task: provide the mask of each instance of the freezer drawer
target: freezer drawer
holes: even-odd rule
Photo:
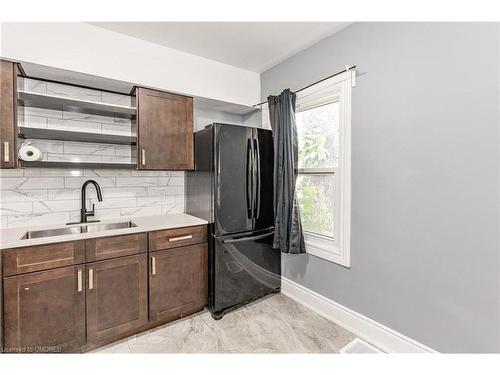
[[[272,231],[262,231],[249,234],[217,237],[213,238],[211,265],[212,289],[211,294],[210,309],[214,317],[220,317],[227,311],[271,293],[280,291],[281,282],[281,255],[278,249],[272,249]]]

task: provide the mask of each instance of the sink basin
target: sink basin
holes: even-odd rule
[[[80,226],[68,227],[64,227],[52,229],[35,231],[29,231],[20,239],[32,239],[49,237],[65,235],[71,234],[88,233],[95,232],[118,229],[137,227],[137,225],[131,221],[125,222],[111,223],[101,224],[93,224]]]

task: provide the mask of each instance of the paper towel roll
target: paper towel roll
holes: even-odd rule
[[[22,145],[19,150],[19,158],[24,161],[37,161],[42,159],[42,154],[40,150],[34,146],[32,146],[28,144],[29,145]]]

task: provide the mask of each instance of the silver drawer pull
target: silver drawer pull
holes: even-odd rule
[[[186,236],[173,237],[168,239],[169,242],[181,241],[182,240],[192,239],[194,237],[191,235],[184,235]]]
[[[156,275],[156,262],[155,257],[152,256],[151,259],[152,274],[153,276]]]
[[[142,165],[146,165],[146,153],[145,149],[142,149],[141,152],[141,163]]]
[[[4,142],[4,162],[6,163],[10,162],[10,147],[9,142]]]
[[[77,275],[77,283],[78,285],[77,290],[78,292],[82,292],[83,288],[82,281],[82,270],[78,270]]]
[[[93,288],[93,270],[91,267],[89,270],[89,290],[92,290]]]

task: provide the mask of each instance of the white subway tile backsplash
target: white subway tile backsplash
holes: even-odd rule
[[[116,177],[116,187],[138,186],[158,186],[158,178],[156,177]]]
[[[60,110],[56,110],[40,108],[32,107],[20,107],[24,113],[25,116],[36,116],[54,119],[62,119],[63,117],[63,112]]]
[[[37,201],[46,200],[48,199],[48,190],[3,190],[0,195],[0,199],[1,203],[16,202]]]
[[[0,177],[22,177],[23,175],[23,170],[21,169],[0,169]]]
[[[109,176],[113,177],[120,176],[130,176],[131,174],[131,170],[127,169],[88,169],[84,170],[84,176],[93,177],[105,177]]]
[[[102,92],[98,90],[89,89],[85,88],[62,84],[50,82],[46,82],[46,93],[51,95],[60,96],[91,101],[102,102]]]
[[[47,87],[47,83],[44,81],[37,80],[35,79],[18,77],[18,86],[19,88],[24,90],[25,91],[41,93],[46,93]]]
[[[36,177],[17,177],[13,178],[2,178],[2,182],[1,187],[2,190],[16,190],[37,189],[60,188],[64,187],[64,179],[61,177],[44,177],[40,178]]]
[[[70,217],[69,212],[56,212],[52,213],[35,213],[28,215],[8,215],[7,226],[10,227],[26,227],[44,225],[52,223],[60,223],[60,224],[69,222]]]
[[[166,197],[156,196],[151,197],[147,196],[149,197],[138,197],[137,200],[137,205],[140,206],[153,206],[165,204],[175,204],[175,198],[174,196],[170,196]]]
[[[102,94],[102,102],[106,103],[119,105],[131,107],[133,105],[131,96],[107,92],[103,91]]]
[[[31,202],[23,202],[7,203],[2,203],[4,202],[0,203],[0,216],[16,215],[31,214],[33,211],[33,203]]]
[[[73,200],[60,200],[33,202],[33,212],[41,213],[52,212],[65,212],[73,210],[79,210],[81,205],[80,200],[76,199]]]
[[[115,125],[133,127],[135,127],[135,124],[133,120],[124,118],[120,118],[116,117],[114,120]]]
[[[111,144],[97,143],[70,142],[69,142],[64,142],[64,154],[72,154],[95,155],[115,155],[115,145]]]
[[[125,126],[119,125],[102,123],[102,133],[105,134],[125,135],[126,136],[134,136],[137,134],[136,133],[133,128]]]
[[[184,177],[179,177],[173,176],[171,177],[160,177],[158,182],[159,186],[184,186]]]
[[[86,163],[102,162],[102,156],[96,155],[86,155],[70,154],[48,153],[47,156],[42,159],[43,161],[62,162],[70,162],[80,163],[88,162]]]
[[[76,189],[65,188],[63,189],[48,189],[47,192],[47,200],[74,200],[79,199],[81,191],[80,189],[74,188]],[[87,194],[88,196],[91,194]]]
[[[123,208],[120,211],[120,215],[123,216],[129,217],[134,216],[146,216],[161,215],[162,213],[162,208],[159,206],[150,206],[146,207]]]
[[[47,128],[47,117],[36,116],[30,115],[23,115],[22,124],[19,126],[22,126],[32,128]]]
[[[140,177],[149,176],[168,177],[173,176],[180,177],[184,177],[184,172],[170,171],[148,171],[136,170],[132,170],[131,173],[132,176],[136,176]]]
[[[95,204],[96,210],[100,210],[102,208],[106,209],[117,208],[127,208],[136,207],[137,203],[136,198],[131,197],[119,198],[111,198],[107,197],[100,202],[95,198],[91,199],[89,202]]]
[[[102,162],[105,163],[129,164],[136,164],[136,159],[135,155],[133,156],[102,156]]]
[[[85,121],[79,121],[67,119],[47,118],[47,128],[49,129],[69,131],[83,132],[96,133],[101,133],[102,128],[101,123],[97,122]]]
[[[143,197],[148,196],[148,189],[145,187],[126,187],[124,188],[103,188],[102,193],[104,197],[114,198],[123,197],[128,197],[132,198],[137,197]]]
[[[129,158],[136,155],[136,149],[135,147],[131,147],[127,145],[116,145],[115,148],[115,154],[118,156],[125,156]]]
[[[64,187],[67,188],[81,188],[84,182],[88,180],[88,178],[80,178],[82,177],[75,178],[69,177],[65,177],[64,180]],[[108,187],[115,187],[115,178],[113,177],[96,177],[98,178],[93,178],[100,186],[101,188]]]
[[[178,213],[183,213],[185,209],[184,204],[168,204],[166,205],[162,205],[162,207],[161,214],[164,215]]]
[[[97,115],[83,113],[75,112],[70,112],[64,111],[61,117],[65,120],[70,120],[82,122],[100,123],[104,124],[108,124],[112,125],[115,124],[115,120],[113,117]]]
[[[101,187],[103,198],[103,202],[98,202],[95,189],[91,186],[87,189],[88,206],[95,204],[97,219],[104,219],[150,215],[160,215],[170,213],[184,212],[183,172],[157,172],[163,177],[153,176],[150,170],[142,175],[142,171],[104,170],[74,170],[35,168],[28,168],[10,171],[1,171],[0,184],[2,188],[0,192],[0,211],[2,218],[2,225],[10,227],[49,224],[61,224],[71,221],[78,221],[79,217],[81,186],[89,178],[97,181]],[[169,181],[183,186],[158,186],[158,181],[167,174],[172,174]]]
[[[44,140],[34,139],[30,141],[32,146],[36,147],[43,153],[56,153],[61,154],[64,152],[63,143],[64,142]]]
[[[69,176],[76,177],[83,176],[83,170],[77,169],[66,169],[44,168],[24,168],[24,177],[46,177]],[[22,173],[23,169],[18,169]]]

